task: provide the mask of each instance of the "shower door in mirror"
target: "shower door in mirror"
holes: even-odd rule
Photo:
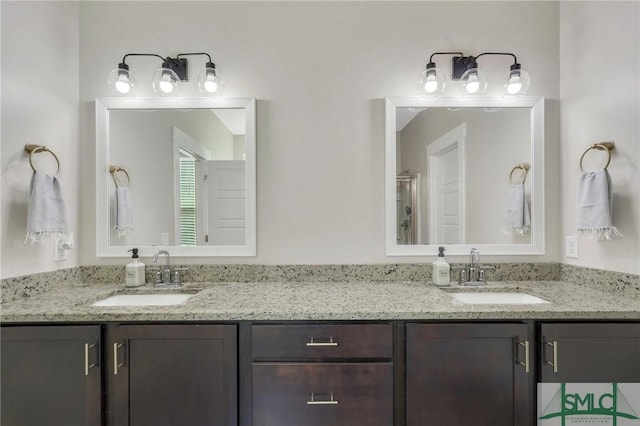
[[[417,217],[419,216],[417,209],[419,205],[417,199],[419,192],[417,187],[419,183],[419,177],[414,175],[398,175],[396,181],[396,191],[397,221],[397,244],[401,245],[408,244],[415,244],[418,233],[417,227],[418,225]]]

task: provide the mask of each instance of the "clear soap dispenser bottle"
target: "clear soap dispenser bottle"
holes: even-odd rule
[[[126,265],[125,271],[126,271],[125,277],[125,281],[126,287],[137,287],[145,284],[145,265],[139,261],[138,251],[137,247],[132,249],[128,250],[128,252],[132,252],[132,262]]]
[[[446,286],[450,284],[450,265],[446,261],[444,252],[446,248],[440,246],[437,260],[433,264],[433,273],[432,280],[435,285],[442,286]]]

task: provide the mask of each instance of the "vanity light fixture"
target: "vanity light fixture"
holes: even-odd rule
[[[513,57],[514,62],[510,67],[508,76],[504,85],[506,93],[504,94],[513,96],[525,94],[530,84],[530,77],[528,73],[522,69],[521,64],[518,63],[515,55],[511,53],[499,52],[485,52],[475,56],[466,56],[461,52],[436,52],[431,55],[425,71],[421,75],[419,85],[421,93],[428,95],[437,95],[443,92],[446,85],[447,78],[441,69],[437,68],[433,58],[437,55],[452,55],[451,80],[459,81],[465,90],[466,94],[473,95],[477,95],[482,93],[486,90],[487,84],[487,79],[485,73],[478,66],[478,58],[488,55],[505,55]]]
[[[125,95],[131,95],[136,86],[136,79],[130,71],[129,66],[126,62],[127,57],[132,56],[149,56],[158,58],[162,60],[162,66],[154,72],[152,79],[152,87],[157,94],[164,96],[173,95],[182,83],[188,81],[188,62],[185,56],[202,55],[206,55],[208,59],[203,70],[198,77],[198,87],[202,93],[210,95],[215,94],[219,95],[222,91],[222,84],[217,76],[215,64],[212,61],[210,55],[206,53],[179,53],[175,58],[169,57],[163,57],[157,54],[137,53],[129,53],[124,55],[122,62],[118,64],[118,67],[110,72],[108,77],[107,82],[113,93]]]

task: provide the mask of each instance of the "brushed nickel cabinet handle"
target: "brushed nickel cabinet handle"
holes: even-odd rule
[[[119,343],[114,343],[113,346],[113,358],[114,362],[113,367],[114,371],[114,375],[118,375],[118,369],[124,365],[124,363],[119,363],[118,360],[118,350],[124,346],[123,344]]]
[[[517,342],[519,345],[524,347],[525,353],[525,358],[524,362],[518,360],[518,364],[524,366],[526,374],[530,372],[530,347],[528,339],[527,341],[521,342]]]
[[[315,397],[315,393],[311,393],[311,398],[308,402],[307,400],[307,405],[335,405],[340,404],[338,400],[334,399],[334,394],[330,392],[330,399],[328,400],[316,400]]]
[[[329,338],[329,341],[324,341],[318,342],[314,341],[314,338],[312,337],[309,342],[306,342],[306,346],[309,347],[334,347],[338,346],[338,343],[333,341],[332,337]]]
[[[96,347],[98,345],[96,344],[85,343],[84,346],[84,372],[85,376],[89,376],[89,369],[94,367],[98,364],[94,363],[90,364],[89,359],[90,351],[91,349]]]
[[[545,361],[545,365],[546,364],[553,367],[553,372],[556,373],[558,372],[558,342],[556,341],[545,341],[545,344],[552,347],[553,349],[553,360],[552,362],[548,361]]]

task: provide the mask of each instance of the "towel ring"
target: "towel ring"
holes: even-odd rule
[[[113,179],[116,186],[119,186],[117,181],[116,180],[115,174],[119,172],[123,172],[126,175],[127,179],[127,184],[130,184],[130,177],[127,171],[123,168],[119,166],[115,166],[111,165],[109,168],[110,174],[111,174]]]
[[[57,169],[56,174],[60,173],[60,162],[58,158],[54,152],[44,146],[33,144],[26,144],[24,149],[29,155],[29,162],[32,169],[35,173],[36,169],[32,160],[32,155],[42,152],[49,152],[53,156],[56,161],[57,165]]]
[[[520,163],[522,164],[517,164],[512,170],[509,176],[509,181],[511,185],[514,185],[513,180],[513,175],[516,170],[521,170],[523,174],[523,176],[522,185],[526,181],[527,175],[530,168],[530,164],[528,163]]]
[[[608,155],[608,159],[604,168],[605,170],[609,166],[611,159],[611,152],[615,147],[615,143],[611,141],[606,142],[601,142],[593,144],[588,148],[584,152],[580,158],[579,165],[581,171],[584,172],[583,165],[583,160],[586,154],[590,151],[595,149],[599,150],[606,151]]]

